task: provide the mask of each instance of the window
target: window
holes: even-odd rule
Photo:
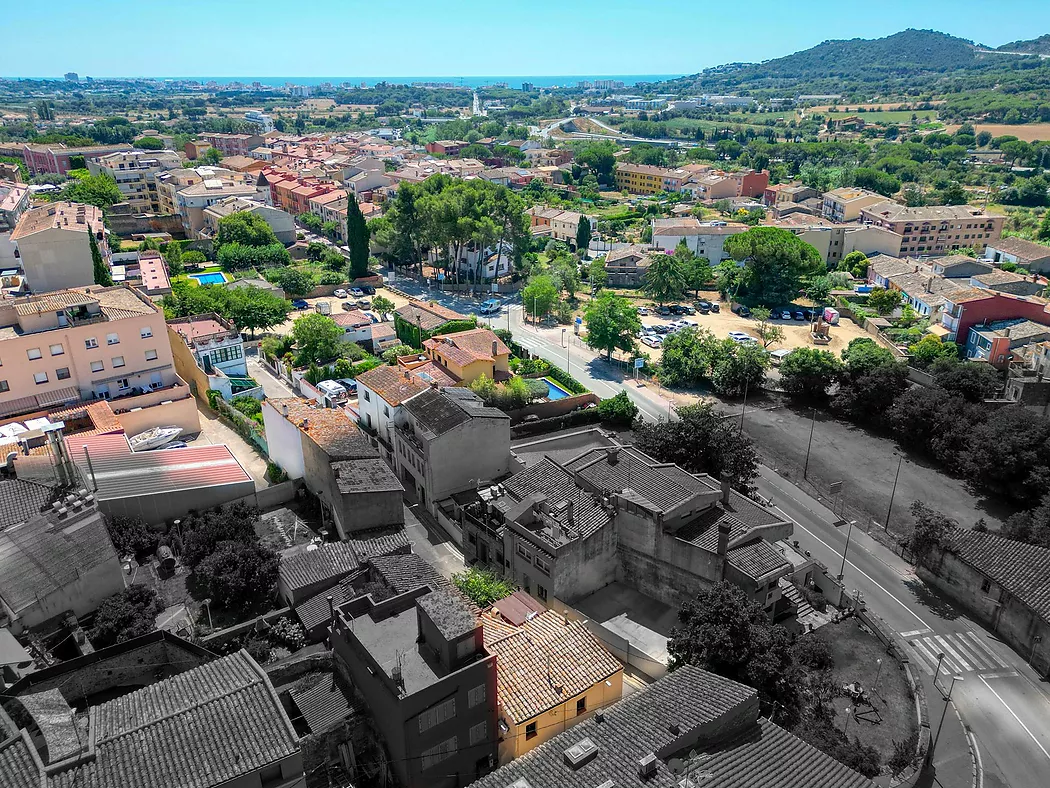
[[[0,380],[0,393],[8,392],[10,390],[9,385],[7,380]]]
[[[475,652],[476,646],[474,639],[471,637],[457,642],[457,657],[460,659],[465,659]]]
[[[991,589],[991,584],[988,579],[984,579],[981,585],[981,589],[982,593],[988,593]]]
[[[111,364],[113,368],[119,368],[125,366],[125,361],[123,356],[118,356],[111,359]]]
[[[449,699],[426,710],[419,715],[419,732],[422,733],[456,716],[455,702],[455,698],[449,698]]]
[[[520,542],[517,543],[516,551],[518,555],[528,560],[531,560],[531,555],[528,549]]]
[[[101,361],[92,361],[90,364],[90,368],[92,372],[99,372],[103,371],[104,367],[104,363]]]
[[[483,721],[470,728],[469,737],[470,745],[474,746],[484,742],[487,736],[487,721]]]
[[[526,740],[532,739],[537,736],[537,722],[532,722],[527,724],[526,729]]]
[[[541,585],[537,584],[537,597],[542,601],[546,602],[548,597],[546,589]]]
[[[576,705],[576,715],[579,716],[587,712],[587,704],[586,697],[581,697],[583,698],[578,699]]]
[[[64,346],[61,344],[52,344],[49,349],[51,356],[59,356],[64,354]]]
[[[486,695],[486,687],[485,683],[473,688],[468,691],[468,708],[473,708],[485,701]]]
[[[158,359],[158,352],[154,349],[150,349],[145,351],[145,359],[148,361],[152,361]]]
[[[363,389],[363,393],[365,401],[370,401],[370,395],[369,391]]]
[[[38,372],[34,374],[34,379],[37,385],[43,384],[48,382],[48,376],[46,372]]]
[[[543,572],[548,575],[550,574],[550,564],[545,560],[538,555],[536,555],[534,561],[535,565]]]
[[[144,339],[149,338],[153,336],[151,327],[143,327],[140,331],[140,337]]]
[[[98,343],[96,337],[90,337],[85,340],[85,345],[86,349],[93,349],[98,347]]]
[[[421,753],[421,767],[424,771],[429,769],[454,755],[457,749],[457,737],[454,736],[449,739],[433,747],[429,748]]]
[[[42,356],[41,352],[39,348],[31,348],[27,350],[27,355],[29,360],[36,360],[41,358]]]
[[[112,345],[119,344],[120,340],[118,334],[112,333],[107,335],[107,344]]]
[[[389,415],[390,415],[388,406],[384,405],[383,411],[385,417],[389,417]]]
[[[56,379],[60,380],[70,379],[70,373],[69,368],[56,368]]]
[[[118,389],[123,390],[127,390],[130,386],[129,379],[125,378],[117,380]]]

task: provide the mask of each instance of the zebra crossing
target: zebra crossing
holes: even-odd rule
[[[959,632],[944,635],[934,634],[929,629],[903,634],[916,663],[930,675],[934,675],[938,667],[938,654],[945,654],[940,664],[940,674],[960,674],[970,672],[993,671],[1002,671],[1009,666],[983,641],[981,636],[973,631]]]

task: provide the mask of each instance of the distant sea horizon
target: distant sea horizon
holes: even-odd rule
[[[520,89],[523,83],[531,83],[537,87],[575,87],[578,82],[602,80],[621,81],[627,87],[643,82],[657,82],[684,76],[680,74],[635,75],[556,75],[534,76],[525,75],[507,76],[424,76],[314,77],[265,77],[233,76],[229,77],[123,76],[94,77],[99,80],[112,79],[154,79],[162,81],[194,81],[202,83],[213,81],[219,84],[238,82],[249,84],[257,82],[269,87],[283,87],[286,83],[314,86],[326,82],[338,86],[346,82],[357,87],[362,83],[371,88],[381,82],[405,85],[416,83],[450,83],[456,86],[473,88],[505,82],[511,89]],[[62,80],[60,77],[7,77],[14,79]],[[82,83],[87,75],[81,75]]]

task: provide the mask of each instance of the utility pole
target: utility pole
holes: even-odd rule
[[[844,568],[846,561],[851,536],[852,528],[854,521],[850,520],[849,523],[846,541],[842,556],[842,560],[839,573],[838,578],[841,581],[844,575]]]
[[[804,479],[808,479],[808,468],[814,432],[815,426],[815,420],[816,410],[814,406],[811,410],[811,427],[804,468]]]
[[[889,524],[897,485],[904,457],[902,453],[897,456],[899,456],[899,461],[895,476],[885,522],[884,530],[888,532],[888,528]]]
[[[738,430],[738,435],[743,433],[742,431],[746,409],[746,404],[748,391],[749,379],[745,377],[745,387],[742,408]]]

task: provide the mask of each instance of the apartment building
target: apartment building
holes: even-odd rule
[[[450,156],[458,156],[462,148],[467,146],[469,143],[457,140],[438,140],[438,141],[427,143],[425,147],[428,153]]]
[[[275,127],[272,117],[257,110],[250,110],[244,114],[245,121],[254,124],[257,128],[259,134],[265,134],[274,131]]]
[[[768,184],[769,176],[767,171],[756,172],[752,170],[731,172],[714,172],[686,179],[676,188],[667,189],[674,191],[686,191],[696,199],[710,201],[726,199],[762,197]]]
[[[482,627],[475,608],[417,555],[376,556],[369,562],[373,569],[372,587],[385,590],[361,595],[335,609],[330,634],[335,666],[363,697],[390,754],[390,767],[403,788],[455,788],[487,774],[496,765],[498,740],[496,658],[485,649]]]
[[[23,184],[5,180],[0,180],[0,232],[7,232],[12,230],[17,224],[22,215],[29,210],[31,193],[28,187]],[[0,260],[4,259],[5,253],[0,249]]]
[[[47,173],[65,175],[72,169],[83,166],[87,159],[117,152],[134,150],[131,145],[124,143],[108,145],[69,147],[63,144],[48,144],[42,145],[26,143],[22,149],[22,158],[32,175]]]
[[[394,426],[400,415],[403,402],[427,389],[428,383],[408,370],[389,366],[380,366],[361,374],[356,378],[358,386],[358,422],[364,430],[378,437],[381,456],[393,465],[394,437]]]
[[[225,156],[249,156],[252,150],[265,144],[265,138],[257,134],[236,134],[206,133],[199,135],[200,139],[206,142],[217,149]]]
[[[834,222],[849,222],[858,220],[863,209],[873,205],[888,202],[885,196],[861,188],[843,187],[825,193],[823,197],[822,214],[825,218]]]
[[[404,402],[402,412],[404,417],[393,432],[395,469],[405,484],[413,488],[420,502],[434,514],[437,503],[457,493],[476,488],[484,481],[498,479],[510,471],[510,419],[502,410],[485,406],[478,396],[466,388],[430,388]]]
[[[162,215],[175,215],[178,211],[175,195],[179,190],[202,182],[205,176],[201,171],[214,172],[208,168],[196,168],[194,169],[181,169],[171,170],[158,174],[155,178],[157,189],[159,212]]]
[[[87,159],[87,168],[92,175],[107,174],[115,180],[123,198],[134,213],[161,213],[160,197],[158,193],[156,177],[159,173],[182,168],[181,157],[173,151],[155,151],[134,150],[118,152]]]
[[[672,172],[666,168],[656,166],[625,163],[617,163],[615,170],[614,177],[617,190],[625,190],[634,194],[655,194],[665,190],[664,177]]]
[[[967,205],[955,206],[930,206],[909,208],[889,201],[885,201],[861,209],[860,220],[889,230],[902,236],[901,253],[908,255],[942,255],[961,248],[973,248],[981,254],[989,243],[1000,239],[1005,220],[1004,216],[991,215],[976,207]]]
[[[1022,297],[980,288],[965,288],[946,295],[941,318],[942,325],[946,331],[946,338],[961,344],[968,339],[971,327],[1008,320],[1021,319],[1050,324],[1050,314],[1047,310],[1047,301],[1040,298]]]
[[[180,217],[187,237],[198,238],[207,225],[207,221],[204,215],[206,209],[222,201],[232,197],[251,198],[256,196],[257,190],[254,184],[223,177],[206,177],[201,181],[176,191],[174,198],[177,213]]]
[[[69,202],[55,202],[27,211],[22,215],[11,234],[30,290],[36,294],[95,284],[93,264],[88,233],[93,234],[104,261],[108,264],[110,254],[101,210],[94,206]]]
[[[534,206],[527,211],[534,234],[544,234],[555,240],[564,242],[575,248],[577,233],[580,221],[584,218],[584,214],[578,212],[546,207]],[[592,216],[587,216],[593,229],[598,220]]]
[[[775,224],[791,231],[802,240],[815,248],[826,264],[833,267],[844,257],[854,251],[860,251],[869,257],[880,254],[895,257],[900,254],[902,237],[884,228],[865,225],[852,225],[826,224],[820,220],[799,225],[793,221],[793,216]]]
[[[76,290],[64,290],[0,303],[0,412],[10,414],[27,412],[52,405],[94,399],[112,399],[175,385],[178,381],[162,310],[146,297],[129,287],[105,287],[91,286]]]
[[[271,228],[279,241],[287,247],[295,243],[297,231],[294,219],[288,212],[264,204],[253,198],[232,196],[221,200],[204,209],[203,214],[204,226],[201,231],[202,235],[214,237],[218,230],[218,223],[221,219],[234,213],[243,212],[253,213],[261,217]]]
[[[740,224],[728,224],[724,222],[703,223],[694,217],[679,217],[681,218],[654,219],[652,223],[652,243],[655,248],[672,252],[682,240],[695,255],[708,258],[712,266],[717,265],[729,256],[724,252],[724,242],[727,237],[747,231],[748,226]]]

